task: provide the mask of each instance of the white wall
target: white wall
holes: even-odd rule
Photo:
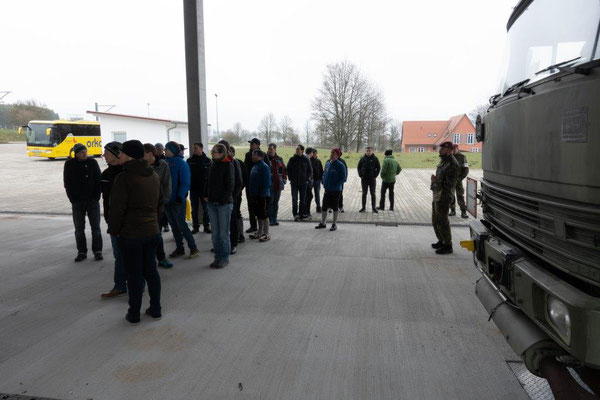
[[[167,130],[175,125],[167,122],[147,120],[114,116],[100,115],[99,119],[101,126],[102,146],[114,140],[122,142],[126,140],[138,139],[143,143],[150,143],[154,144],[159,142],[165,144],[170,140],[174,140],[184,145],[186,148],[189,147],[188,124],[178,124],[175,128],[170,130],[170,138],[167,137]],[[118,137],[120,131],[126,135],[126,138]],[[117,136],[115,140],[115,133]]]

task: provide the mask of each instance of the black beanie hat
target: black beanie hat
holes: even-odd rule
[[[80,151],[87,150],[87,148],[84,144],[78,143],[76,143],[72,149],[74,154],[76,154],[80,152]]]
[[[122,145],[120,142],[114,141],[110,142],[104,146],[105,150],[110,152],[111,153],[117,158],[122,150]]]
[[[138,140],[130,140],[123,143],[121,151],[126,155],[134,159],[142,159],[144,156],[144,148],[142,143]]]

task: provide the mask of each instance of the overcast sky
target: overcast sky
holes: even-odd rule
[[[506,22],[517,0],[396,1],[392,0],[204,0],[207,80],[208,122],[215,126],[215,93],[219,94],[219,126],[222,131],[239,121],[245,129],[255,130],[265,113],[273,112],[278,119],[288,114],[299,130],[311,114],[311,102],[320,86],[326,65],[344,60],[352,61],[384,94],[389,116],[397,120],[442,119],[469,111],[496,92],[506,32]],[[83,114],[94,107],[94,102],[117,105],[112,112],[147,116],[150,102],[150,116],[187,121],[182,0],[105,0],[98,2],[75,0],[1,0],[0,5],[0,91],[13,91],[3,100],[8,103],[18,100],[37,99],[64,117]]]

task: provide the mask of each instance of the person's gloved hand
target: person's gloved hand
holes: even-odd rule
[[[175,200],[176,205],[177,204],[181,204],[183,200],[181,197],[177,196]]]

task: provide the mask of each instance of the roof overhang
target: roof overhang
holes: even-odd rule
[[[91,114],[95,116],[101,117],[103,116],[116,117],[133,119],[137,119],[149,121],[169,123],[176,124],[183,124],[187,125],[189,123],[186,121],[180,121],[164,119],[146,117],[140,116],[121,114],[103,112],[93,111],[86,111],[86,113]]]

